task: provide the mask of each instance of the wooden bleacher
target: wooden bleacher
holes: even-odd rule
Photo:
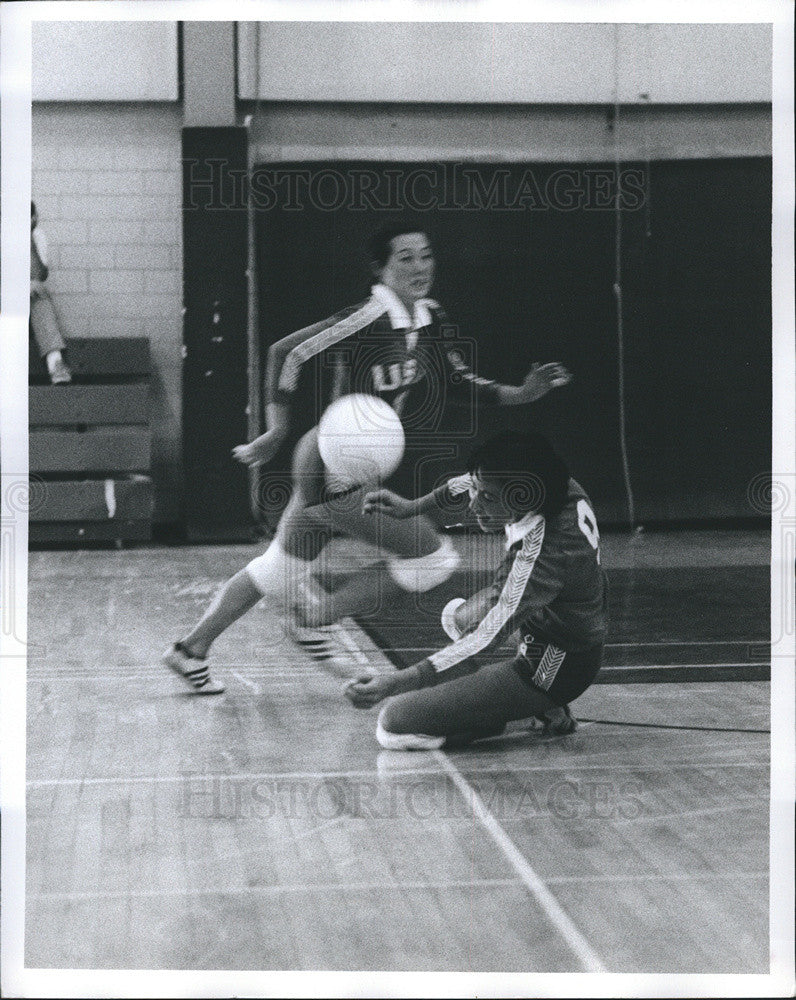
[[[150,352],[148,338],[77,338],[67,341],[67,357],[74,376],[72,384],[51,386],[39,358],[31,358],[29,397],[30,448],[29,473],[45,482],[42,499],[30,513],[29,536],[31,544],[96,541],[107,542],[145,541],[151,538],[153,503],[149,409]]]

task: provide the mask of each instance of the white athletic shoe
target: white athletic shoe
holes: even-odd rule
[[[339,624],[310,628],[297,625],[292,616],[286,616],[282,621],[283,630],[288,638],[307,653],[312,659],[348,679],[362,669],[343,640],[344,634]]]
[[[328,627],[309,628],[300,626],[287,617],[283,622],[284,631],[289,638],[307,652],[315,659],[322,662],[331,659],[335,653],[333,636]]]
[[[205,659],[189,656],[182,648],[179,643],[176,643],[163,654],[161,662],[172,670],[183,679],[194,693],[200,695],[212,695],[224,693],[225,686],[210,677],[209,668]]]

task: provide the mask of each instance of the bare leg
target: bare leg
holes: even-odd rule
[[[353,575],[338,590],[330,592],[319,586],[305,587],[304,599],[296,608],[298,623],[311,628],[328,625],[355,614],[375,614],[403,591],[389,576],[380,565],[365,568]]]
[[[46,289],[42,289],[39,293],[30,295],[30,326],[39,351],[43,358],[53,351],[63,351],[65,347],[65,342],[62,335],[52,300]]]
[[[440,537],[428,518],[418,517],[404,522],[380,516],[362,513],[362,500],[367,487],[307,511],[319,521],[324,520],[331,528],[379,548],[383,556],[413,559],[433,553],[440,547]],[[302,615],[307,625],[326,625],[356,613],[375,613],[403,591],[384,569],[384,564],[354,573],[341,587],[331,593],[316,591],[317,600]]]
[[[220,635],[244,614],[258,603],[263,596],[253,583],[246,569],[242,569],[233,576],[216,596],[200,620],[180,642],[185,651],[194,657],[204,658],[215,640]]]

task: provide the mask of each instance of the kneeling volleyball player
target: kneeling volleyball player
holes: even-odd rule
[[[469,493],[470,506],[483,532],[506,531],[506,554],[490,586],[467,600],[451,601],[443,613],[443,626],[453,642],[412,667],[350,682],[345,693],[357,708],[367,708],[389,698],[379,715],[376,735],[380,744],[387,749],[432,749],[463,744],[502,732],[509,721],[534,717],[544,720],[547,731],[567,735],[577,726],[568,705],[592,684],[600,668],[607,623],[607,591],[600,560],[598,528],[589,498],[569,474],[565,464],[542,435],[506,432],[485,443],[471,455],[468,473],[451,479],[429,495],[410,501],[386,490],[373,491],[365,497],[365,509],[401,519],[453,503],[458,494]],[[493,652],[517,629],[522,639],[513,658],[497,661]]]

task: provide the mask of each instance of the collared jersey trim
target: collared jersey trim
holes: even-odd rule
[[[439,308],[438,302],[429,298],[419,299],[414,305],[414,318],[410,316],[405,306],[392,289],[382,283],[378,283],[371,288],[372,296],[379,301],[386,307],[393,329],[401,329],[416,330],[430,325],[432,321],[430,308]]]
[[[385,305],[373,297],[355,312],[299,344],[288,353],[283,364],[278,383],[279,390],[285,392],[295,391],[302,366],[306,361],[373,322],[385,313]]]
[[[443,671],[479,653],[490,645],[515,614],[520,604],[543,543],[545,531],[545,522],[543,517],[524,538],[522,546],[515,557],[505,583],[496,603],[481,622],[475,631],[429,657],[429,661],[437,672]]]
[[[505,525],[506,543],[506,549],[508,550],[519,541],[523,539],[535,528],[542,516],[541,514],[535,513],[528,513],[519,521]]]
[[[524,539],[536,526],[541,518],[541,514],[531,512],[527,514],[519,521],[505,525],[506,543],[506,549],[508,550],[519,541]],[[471,500],[475,498],[477,491],[475,478],[470,472],[448,479],[447,487],[451,496],[458,496],[467,492]]]

